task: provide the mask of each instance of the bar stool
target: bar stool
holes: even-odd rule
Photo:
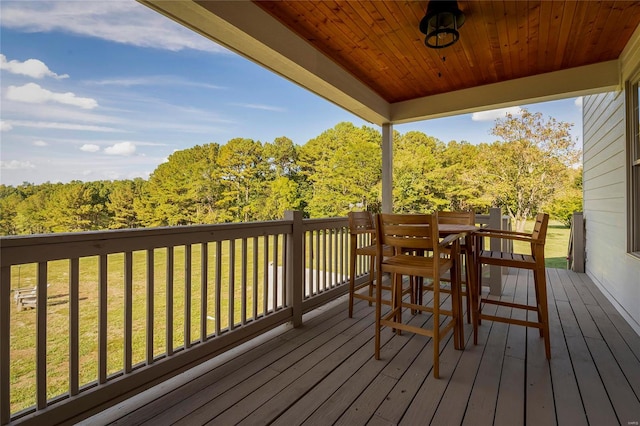
[[[460,252],[461,256],[464,260],[464,268],[465,274],[460,283],[465,285],[462,294],[466,298],[467,322],[471,324],[471,295],[469,291],[470,287],[470,279],[472,279],[475,273],[474,269],[473,244],[470,244],[466,241],[461,241],[460,246]],[[475,225],[475,213],[472,211],[438,211],[438,220],[439,224],[444,224]]]
[[[458,276],[459,238],[456,234],[440,240],[438,228],[438,213],[433,215],[413,214],[376,214],[377,269],[378,281],[382,280],[382,274],[386,272],[391,273],[392,291],[395,295],[391,311],[383,316],[381,309],[381,286],[376,287],[376,317],[375,358],[380,359],[380,335],[382,326],[392,327],[398,333],[403,330],[431,337],[433,341],[433,373],[435,378],[439,378],[439,364],[440,342],[447,332],[454,330],[454,348],[462,349],[460,288]],[[427,278],[433,281],[433,297],[432,304],[428,306],[410,301],[405,301],[402,296],[403,276]],[[415,311],[432,313],[431,327],[426,326],[418,327],[402,322],[402,312],[405,307]],[[443,309],[440,305],[440,279],[448,273],[451,278],[451,309]],[[393,256],[383,256],[384,244],[393,248]],[[441,315],[450,317],[441,323]]]
[[[544,340],[546,357],[550,360],[550,343],[544,250],[549,216],[543,213],[539,213],[536,218],[536,222],[532,233],[526,233],[514,231],[487,229],[480,229],[476,234],[476,247],[481,248],[482,238],[495,238],[521,241],[530,243],[530,254],[522,254],[507,252],[477,249],[477,265],[479,269],[484,264],[527,269],[533,271],[535,294],[535,306],[527,304],[509,302],[480,297],[477,303],[473,303],[474,344],[477,344],[478,326],[481,319],[538,328]],[[491,304],[537,312],[537,321],[523,320],[506,317],[485,314],[481,313],[483,304]]]
[[[349,305],[348,314],[351,319],[353,315],[353,308],[354,298],[362,299],[368,301],[370,307],[375,300],[375,296],[373,290],[376,285],[375,278],[376,253],[375,228],[372,214],[366,211],[348,212],[350,239]],[[369,271],[366,281],[356,285],[355,281],[357,256],[365,256],[369,258]],[[383,255],[391,255],[392,251],[390,247],[386,246],[383,251]],[[368,294],[364,294],[358,291],[368,286]],[[391,290],[391,286],[381,286],[385,290]]]

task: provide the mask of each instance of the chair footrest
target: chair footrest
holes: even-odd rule
[[[376,302],[376,298],[375,296],[371,296],[371,297],[365,294],[358,293],[354,293],[353,296],[354,299],[360,299],[375,303]],[[385,305],[391,305],[391,300],[385,299],[381,299],[381,303]]]
[[[410,309],[413,311],[419,311],[424,312],[433,313],[433,307],[428,306],[406,302],[403,301],[401,304],[401,307]],[[441,315],[449,316],[453,316],[453,311],[440,308],[438,311]]]
[[[519,319],[501,317],[490,315],[484,314],[480,314],[478,318],[482,319],[497,322],[499,322],[517,325],[542,329],[543,325],[542,323],[523,320],[517,320]]]
[[[533,311],[537,311],[540,309],[536,306],[528,305],[509,302],[497,300],[482,298],[481,303],[491,304],[496,305],[514,308],[524,309]]]
[[[365,282],[358,284],[354,285],[354,292],[371,286],[373,289],[377,285],[375,281],[373,282]],[[384,290],[391,290],[391,286],[382,284],[381,288]]]
[[[381,319],[380,324],[398,330],[400,330],[422,335],[429,337],[434,337],[434,330],[411,325],[405,323],[401,323],[390,319],[394,315],[388,315]],[[456,320],[452,319],[438,329],[439,333],[442,337],[444,335],[456,325],[455,321]]]

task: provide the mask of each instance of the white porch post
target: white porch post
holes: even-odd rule
[[[384,123],[382,126],[382,213],[391,213],[393,210],[392,185],[393,157],[392,153],[393,141],[393,125],[390,123]]]

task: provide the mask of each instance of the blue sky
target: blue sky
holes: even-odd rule
[[[0,6],[0,55],[1,81],[0,118],[0,183],[6,184],[81,181],[146,177],[174,151],[212,142],[223,144],[236,136],[267,142],[284,135],[301,145],[342,121],[377,128],[321,98],[192,32],[134,1],[1,1]],[[401,133],[416,129],[444,141],[490,142],[496,139],[489,133],[500,111],[479,113],[393,126]],[[572,99],[525,106],[530,110],[574,124],[573,132],[581,147],[582,124],[580,99]]]

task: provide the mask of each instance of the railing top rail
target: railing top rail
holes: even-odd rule
[[[326,229],[327,225],[334,226],[348,226],[348,219],[345,217],[337,217],[333,218],[307,219],[303,220],[303,230],[306,231],[319,230]]]
[[[99,231],[0,237],[0,267],[15,265],[72,258],[145,250],[190,244],[195,244],[291,233],[293,223],[290,219],[270,221],[215,224]],[[347,217],[303,219],[303,231],[320,230],[337,226],[348,226]]]
[[[3,247],[8,246],[29,244],[27,245],[40,244],[44,241],[48,243],[57,239],[67,241],[71,240],[78,241],[82,241],[106,238],[112,239],[121,238],[136,238],[143,236],[163,235],[195,233],[202,233],[242,229],[260,229],[283,225],[290,225],[293,221],[281,220],[276,220],[272,221],[252,222],[241,222],[195,225],[172,226],[162,227],[127,229],[107,230],[76,232],[48,234],[23,235],[11,236],[0,236],[0,242]]]
[[[58,234],[4,237],[0,239],[0,263],[2,267],[21,264],[126,252],[192,244],[204,243],[290,233],[293,221],[279,220],[274,221],[185,226],[121,230],[98,231]]]

